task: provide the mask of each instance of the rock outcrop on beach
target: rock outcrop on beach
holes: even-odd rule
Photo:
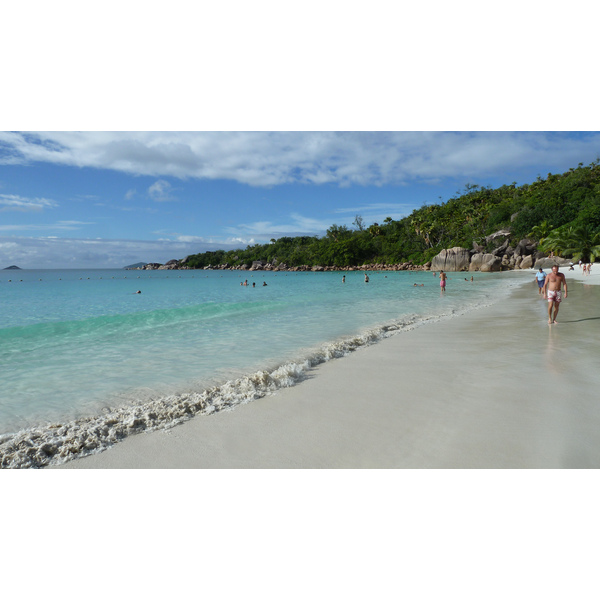
[[[501,271],[501,259],[491,253],[476,253],[471,256],[471,261],[468,270],[471,271]]]
[[[546,257],[538,259],[535,263],[532,268],[539,269],[539,268],[546,269],[551,269],[553,265],[564,266],[568,266],[573,263],[571,260],[563,258],[557,257]]]
[[[441,270],[448,271],[465,271],[469,269],[471,258],[471,252],[469,249],[458,247],[442,250],[439,254],[432,259],[431,269],[435,271]]]
[[[496,247],[486,252],[484,246],[473,242],[473,249],[457,247],[443,250],[432,259],[431,270],[496,272],[515,269],[544,268],[550,268],[555,264],[562,266],[570,264],[571,260],[555,257],[548,257],[545,253],[538,251],[536,242],[527,238],[520,240],[514,248],[509,245],[510,230],[501,230],[484,238],[488,248],[497,243]]]

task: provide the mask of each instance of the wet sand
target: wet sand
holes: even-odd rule
[[[600,329],[600,287],[593,275],[587,279],[564,269],[569,285],[568,299],[562,303],[557,325],[547,325],[547,302],[538,296],[533,271],[522,276],[531,280],[505,301],[448,320],[419,327],[315,368],[304,382],[230,411],[197,418],[171,429],[133,436],[100,454],[75,460],[55,468],[454,468],[600,468],[600,406],[596,399],[600,382],[598,340]]]

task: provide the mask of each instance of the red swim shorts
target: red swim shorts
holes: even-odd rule
[[[561,291],[557,290],[555,291],[551,291],[549,290],[547,294],[547,298],[549,302],[555,302],[560,303],[562,300],[562,296]]]

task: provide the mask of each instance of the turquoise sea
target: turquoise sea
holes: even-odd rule
[[[130,433],[170,426],[195,415],[209,413],[260,397],[280,387],[297,383],[311,366],[410,328],[495,302],[524,280],[516,273],[475,274],[475,282],[465,281],[465,273],[450,273],[446,294],[441,293],[438,279],[428,272],[369,272],[370,282],[365,284],[363,272],[301,272],[66,270],[0,270],[0,466],[39,466],[102,450]]]

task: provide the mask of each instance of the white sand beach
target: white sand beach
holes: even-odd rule
[[[589,277],[563,268],[569,287],[568,299],[562,302],[557,325],[547,325],[547,303],[537,293],[533,269],[522,276],[532,279],[505,301],[453,318],[407,331],[315,368],[304,382],[232,410],[193,419],[170,430],[134,435],[104,452],[55,467],[64,469],[171,468],[600,468],[600,406],[597,402],[600,314],[600,266],[596,265]]]

